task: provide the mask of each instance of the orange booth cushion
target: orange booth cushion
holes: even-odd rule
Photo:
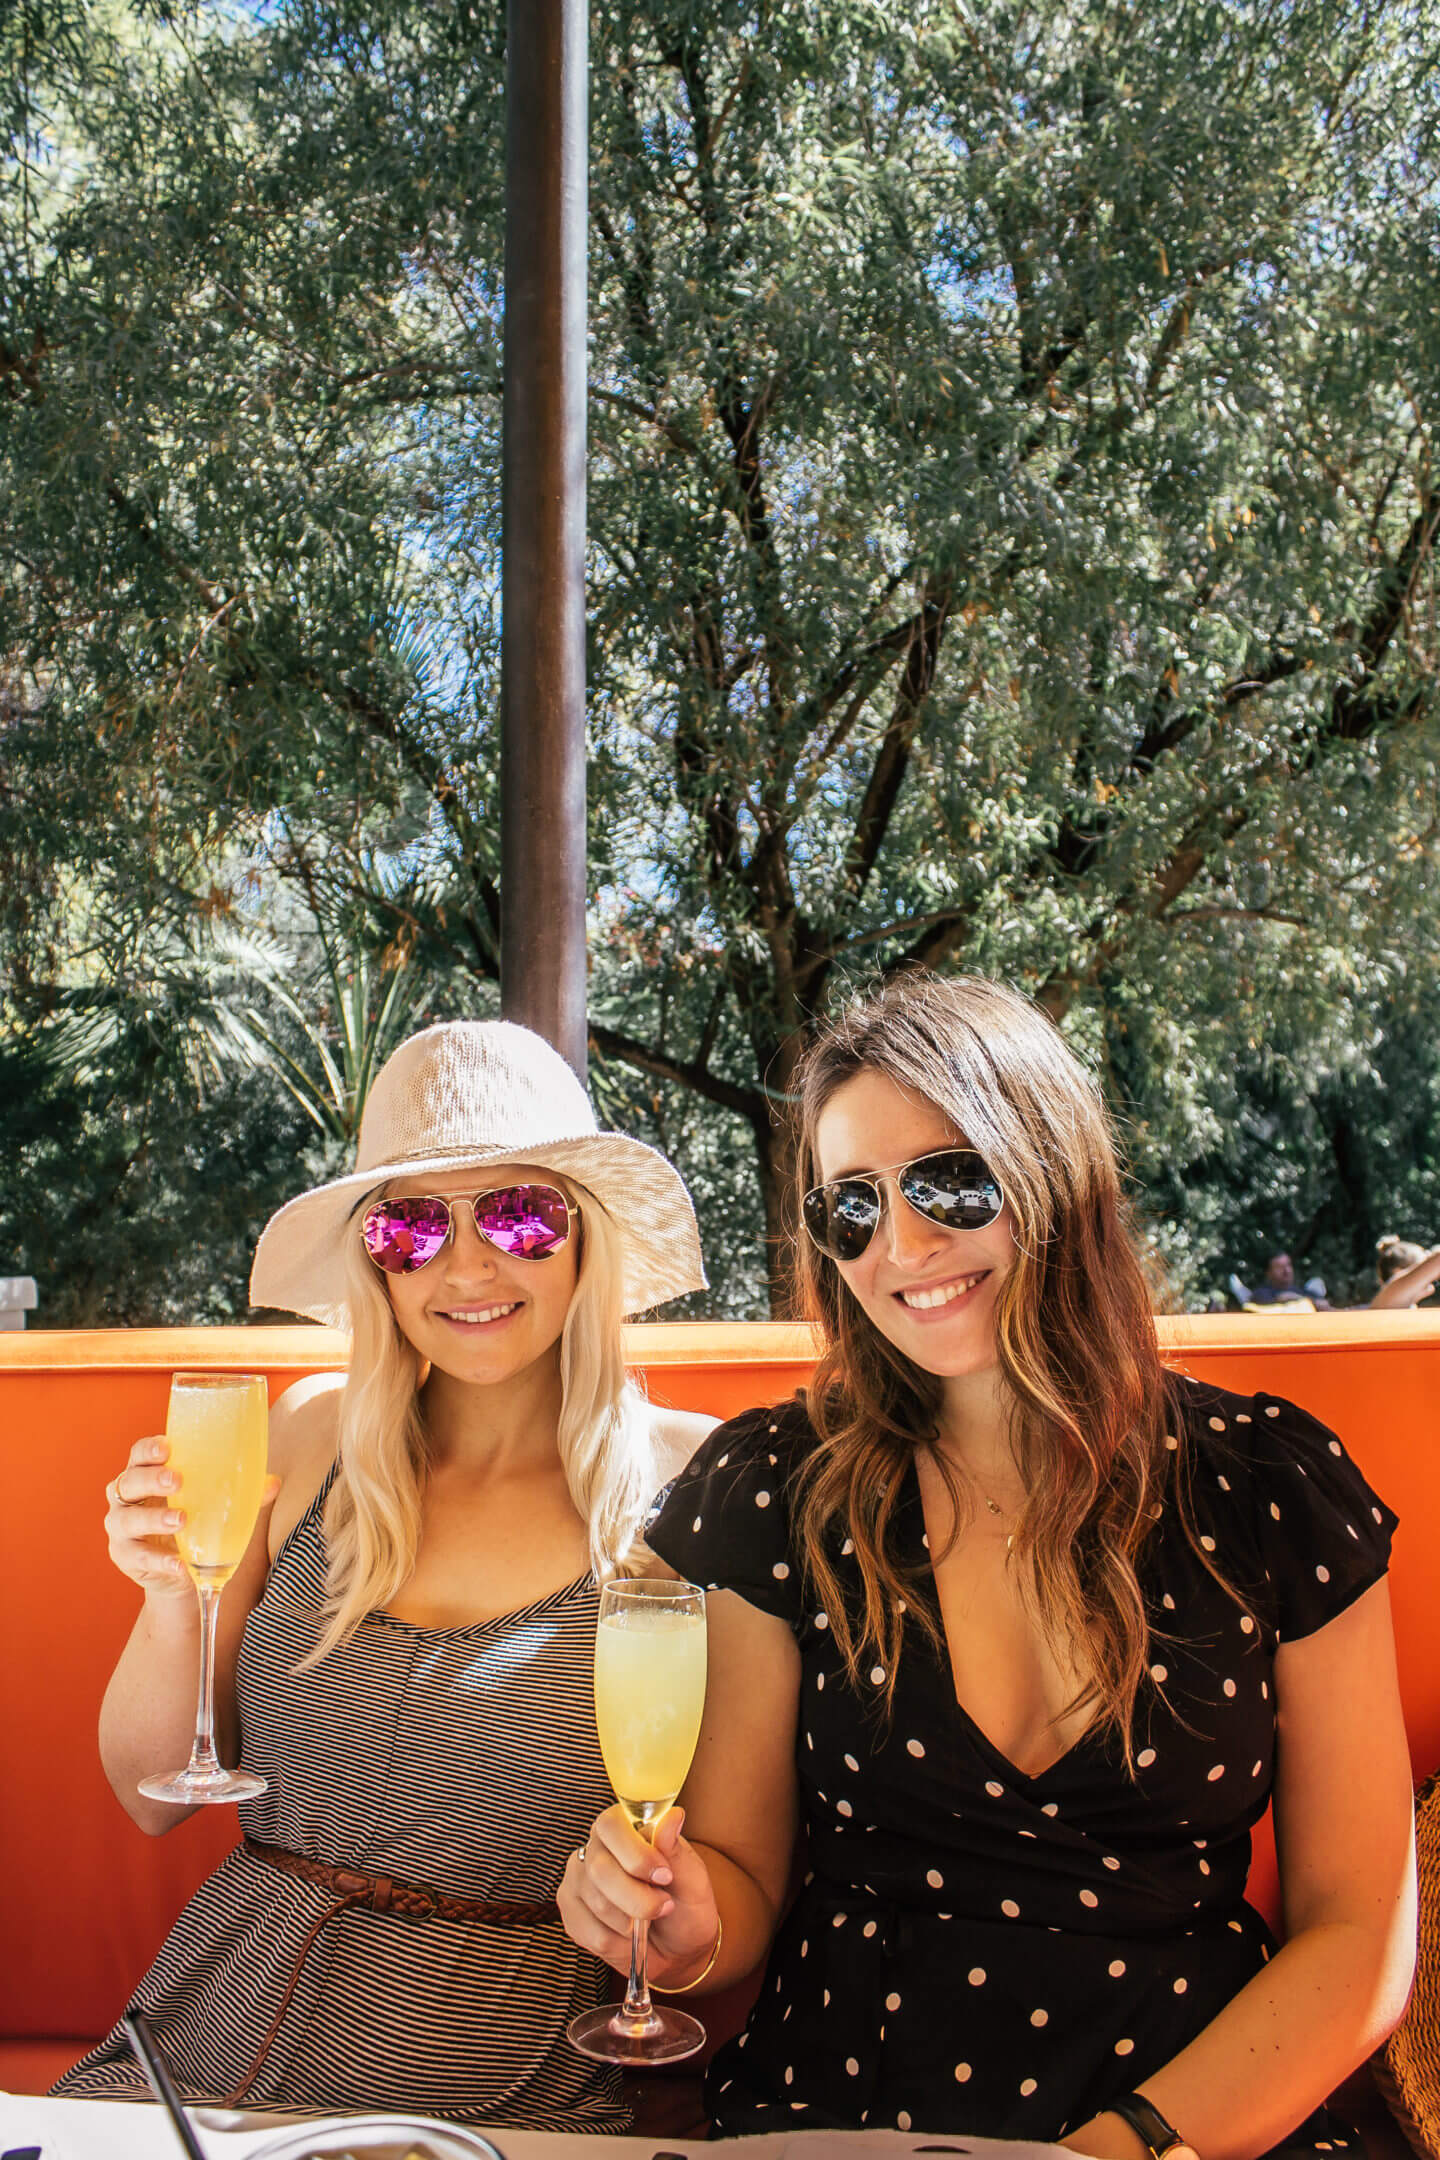
[[[99,1766],[94,1730],[103,1687],[136,1611],[136,1591],[108,1565],[102,1528],[103,1489],[137,1436],[163,1429],[169,1376],[176,1367],[264,1371],[274,1395],[302,1374],[343,1366],[345,1339],[314,1327],[0,1335],[0,1443],[5,1455],[5,1564],[0,1573],[0,1722],[8,1757],[0,1787],[0,1850],[6,1857],[7,1958],[0,1962],[0,2036],[93,2036],[107,2029],[189,1893],[236,1839],[233,1811],[212,1809],[157,1840],[142,1836],[114,1800]],[[1338,1430],[1370,1480],[1400,1514],[1392,1573],[1402,1692],[1417,1777],[1440,1765],[1440,1571],[1433,1566],[1433,1538],[1440,1525],[1440,1314],[1356,1314],[1171,1318],[1159,1323],[1168,1361],[1241,1393],[1264,1387],[1295,1400]],[[789,1395],[807,1374],[813,1349],[805,1329],[765,1324],[657,1324],[629,1330],[629,1353],[657,1400],[723,1415]],[[1251,1895],[1274,1916],[1274,1850],[1259,1835]]]

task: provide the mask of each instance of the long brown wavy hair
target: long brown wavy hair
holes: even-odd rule
[[[1041,1010],[1015,991],[979,977],[940,978],[916,971],[849,1007],[806,1052],[798,1079],[797,1183],[800,1196],[820,1180],[814,1136],[822,1110],[839,1088],[862,1072],[879,1073],[937,1108],[995,1172],[1016,1223],[1016,1257],[996,1299],[996,1349],[1010,1405],[1010,1441],[1026,1492],[1011,1551],[1047,1635],[1089,1674],[1068,1709],[1090,1706],[1093,1724],[1112,1730],[1131,1763],[1134,1703],[1147,1671],[1150,1630],[1136,1562],[1165,1497],[1174,1498],[1194,1547],[1213,1575],[1190,1518],[1184,1427],[1159,1356],[1150,1288],[1129,1223],[1110,1125],[1096,1084]],[[918,1577],[894,1558],[890,1529],[914,1448],[937,1439],[942,1382],[912,1363],[872,1325],[833,1264],[800,1237],[800,1271],[807,1304],[823,1343],[806,1404],[818,1441],[796,1475],[796,1518],[805,1568],[854,1682],[873,1658],[884,1667],[886,1709],[893,1697],[907,1611],[938,1650],[943,1643],[928,1570]],[[863,1611],[845,1598],[830,1552],[840,1528],[852,1539],[863,1585]],[[937,1450],[960,1527],[970,1496]]]

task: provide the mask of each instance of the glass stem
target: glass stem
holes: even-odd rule
[[[648,1922],[636,1918],[632,1921],[630,1966],[626,1994],[621,2014],[627,2020],[646,2022],[652,2017],[653,2011],[648,1985]]]
[[[214,1584],[200,1583],[197,1587],[201,1611],[201,1664],[195,1740],[188,1769],[191,1774],[218,1774],[221,1768],[215,1748],[214,1733],[214,1678],[218,1609],[221,1591]]]

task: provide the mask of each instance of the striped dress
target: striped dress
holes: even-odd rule
[[[376,1613],[313,1670],[293,1671],[321,1632],[326,1562],[323,1509],[336,1469],[282,1548],[245,1630],[236,1677],[246,1768],[267,1777],[270,1789],[238,1810],[246,1835],[333,1865],[347,1865],[485,1902],[551,1899],[571,1853],[612,1798],[595,1731],[592,1679],[599,1590],[589,1575],[518,1611],[465,1629],[423,1629]],[[325,1925],[309,1953],[282,2026],[244,2104],[252,2108],[330,2112],[369,2107],[552,2131],[620,2132],[630,2124],[617,2073],[577,2056],[564,2040],[568,2020],[607,1996],[610,1975],[554,1925],[514,1929],[346,1909]],[[137,1992],[185,2098],[216,2101],[241,2083],[271,2023],[304,1938],[333,1893],[270,1868],[238,1846],[189,1902]],[[118,2026],[53,2088],[68,2097],[140,2097],[146,2090]]]

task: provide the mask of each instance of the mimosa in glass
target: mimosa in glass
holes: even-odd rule
[[[219,1762],[214,1743],[214,1658],[219,1596],[243,1558],[254,1529],[264,1491],[268,1448],[267,1388],[264,1379],[256,1375],[183,1373],[173,1375],[167,1421],[170,1467],[182,1480],[175,1501],[186,1517],[175,1541],[200,1598],[202,1635],[197,1731],[188,1766],[176,1775],[143,1780],[139,1790],[148,1797],[177,1804],[234,1802],[266,1791],[266,1781],[249,1773],[228,1771]]]
[[[689,1770],[699,1732],[706,1688],[706,1629],[703,1591],[687,1584],[645,1579],[607,1585],[602,1593],[594,1662],[597,1727],[606,1770],[623,1809],[636,1829],[649,1838],[678,1795]],[[619,2007],[601,2006],[572,2021],[569,2040],[583,2055],[636,2067],[683,2059],[703,2045],[705,2033],[699,2021],[670,2007],[656,2009],[648,1991],[646,1923],[632,1922],[630,1975],[625,2000]]]

